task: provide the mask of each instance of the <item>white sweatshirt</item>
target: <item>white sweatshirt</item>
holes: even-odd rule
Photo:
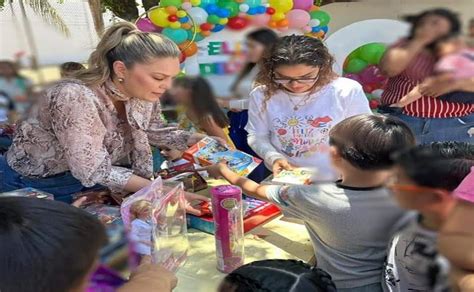
[[[371,113],[368,101],[359,83],[350,79],[339,77],[309,97],[305,103],[306,94],[294,94],[281,90],[275,93],[266,103],[264,109],[264,87],[260,86],[253,90],[250,95],[249,112],[249,119],[246,128],[248,132],[248,144],[260,157],[264,158],[266,164],[270,169],[276,159],[285,159],[296,166],[305,167],[317,167],[322,174],[330,171],[329,150],[329,131],[334,125],[347,118],[355,115]],[[297,110],[293,109],[297,106]]]

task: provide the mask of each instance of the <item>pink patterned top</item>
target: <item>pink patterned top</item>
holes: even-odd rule
[[[166,126],[166,122],[161,117],[161,110],[159,102],[155,104],[138,99],[125,96],[110,81],[96,88],[91,88],[76,80],[64,80],[46,90],[37,112],[19,126],[12,145],[6,155],[9,166],[22,175],[28,177],[43,178],[53,176],[68,171],[86,187],[90,187],[96,184],[104,185],[116,191],[121,191],[133,173],[146,178],[153,177],[151,145],[158,146],[166,146],[184,150],[191,133]],[[127,120],[120,119],[112,100],[121,100],[125,102]],[[121,161],[128,159],[132,166],[131,169],[119,166]]]

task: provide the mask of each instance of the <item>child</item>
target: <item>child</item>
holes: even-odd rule
[[[85,291],[91,277],[97,267],[100,248],[106,243],[107,239],[103,225],[96,218],[84,211],[75,207],[57,201],[22,197],[9,197],[0,199],[0,292],[50,292]],[[117,290],[121,292],[141,291],[145,288],[154,291],[171,291],[176,285],[176,279],[173,274],[158,266],[147,263],[143,263],[131,277],[129,282]]]
[[[211,87],[207,81],[201,77],[182,77],[177,79],[176,79],[171,90],[171,94],[177,104],[183,108],[183,113],[197,131],[202,132],[210,136],[219,137],[228,144],[234,146],[229,136],[229,122],[223,111],[220,109]],[[183,121],[181,121],[181,127],[185,128]]]
[[[318,267],[328,272],[332,277],[339,291],[381,291],[380,277],[386,252],[386,248],[390,235],[388,231],[395,222],[404,214],[391,199],[388,190],[382,187],[391,174],[390,170],[392,163],[390,156],[394,151],[415,145],[415,139],[407,125],[397,119],[378,115],[359,115],[347,119],[334,126],[330,133],[330,152],[332,164],[342,175],[342,180],[333,183],[305,186],[282,186],[260,185],[244,178],[239,177],[223,163],[208,167],[208,171],[211,176],[222,176],[232,184],[240,186],[245,194],[261,200],[270,201],[280,206],[284,214],[303,220],[309,232],[315,251]]]
[[[131,227],[130,238],[133,242],[133,246],[135,251],[140,255],[151,255],[152,241],[151,243],[152,231],[152,227],[150,222],[151,216],[151,203],[145,200],[141,200],[134,203],[130,206],[130,217]]]
[[[331,279],[331,276],[322,270],[317,268],[312,268],[308,265],[300,261],[292,260],[264,260],[250,263],[242,266],[226,276],[218,288],[218,292],[258,292],[262,291],[281,292],[293,291],[294,292],[306,292],[310,291],[319,292],[336,292],[335,286]]]
[[[384,273],[384,283],[387,291],[437,291],[447,284],[438,260],[436,245],[437,234],[441,226],[446,220],[455,204],[456,198],[450,194],[467,175],[474,164],[474,145],[458,142],[439,142],[429,145],[421,146],[402,152],[395,157],[396,163],[396,182],[390,186],[399,205],[404,208],[418,211],[419,215],[404,218],[408,223],[395,234],[389,245],[388,255]]]
[[[276,175],[282,170],[291,170],[292,166],[318,168],[321,181],[335,178],[329,167],[329,131],[335,124],[353,115],[371,113],[368,102],[360,84],[353,80],[337,76],[332,68],[334,60],[323,43],[315,38],[299,35],[284,36],[266,53],[261,62],[260,69],[256,82],[259,86],[253,90],[250,95],[247,127],[249,145],[259,156],[263,158],[268,168]]]
[[[436,45],[437,54],[440,59],[435,67],[435,71],[439,74],[444,74],[447,78],[451,77],[455,80],[460,80],[474,77],[474,50],[468,49],[464,41],[457,35],[450,35],[438,41]],[[446,101],[464,103],[474,103],[474,93],[468,92],[457,92],[457,91],[442,95],[439,98]],[[412,89],[408,94],[400,99],[398,103],[392,105],[392,107],[404,107],[413,102],[421,98],[420,87],[419,85]]]

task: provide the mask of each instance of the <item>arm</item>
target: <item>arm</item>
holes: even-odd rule
[[[426,78],[423,82],[419,87],[421,95],[428,96],[437,97],[450,92],[457,91],[461,91],[474,92],[474,78],[470,78],[458,80],[454,80],[451,74],[447,73],[438,76]]]
[[[455,90],[461,91],[474,92],[474,76],[473,78],[461,79],[463,80],[456,81],[455,88]]]
[[[399,107],[404,107],[412,103],[422,97],[422,95],[420,92],[420,87],[418,86],[416,86],[406,95],[401,98],[398,102],[390,106]]]
[[[150,291],[165,292],[169,292],[173,290],[176,286],[178,281],[175,275],[161,266],[151,263],[151,257],[144,257],[144,259],[138,268],[132,274],[129,281],[117,290],[119,292],[146,292]]]
[[[209,136],[216,137],[220,138],[225,141],[228,141],[228,138],[223,129],[217,125],[212,116],[208,116],[203,118],[200,120],[200,128]]]

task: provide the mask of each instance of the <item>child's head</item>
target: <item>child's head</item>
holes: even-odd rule
[[[277,42],[278,36],[273,30],[265,28],[261,28],[253,31],[246,35],[246,42],[248,62],[251,63],[258,63],[261,59],[266,49],[267,49]]]
[[[331,279],[330,275],[322,270],[312,267],[300,261],[290,260],[265,260],[254,262],[243,266],[235,270],[224,278],[218,289],[219,292],[249,292],[272,291],[285,291],[304,292],[308,291],[321,292],[337,291]]]
[[[201,118],[211,115],[217,125],[223,128],[229,125],[228,119],[219,106],[211,86],[207,80],[198,76],[196,77],[184,77],[178,78],[174,81],[173,86],[170,92],[177,104],[182,104],[192,111],[196,117]]]
[[[318,87],[324,86],[334,79],[336,76],[332,69],[334,59],[328,51],[323,42],[315,38],[301,35],[293,35],[283,37],[269,50],[265,54],[261,62],[261,69],[257,78],[257,83],[266,86],[266,91],[265,93],[268,98],[278,90],[283,89],[295,93],[302,93],[311,91]]]
[[[436,54],[440,57],[456,53],[465,48],[466,48],[466,44],[463,39],[459,34],[450,34],[438,40],[435,45]]]
[[[150,218],[151,214],[151,202],[146,200],[141,200],[134,202],[130,207],[130,220],[140,219],[144,220],[148,220]]]
[[[179,150],[169,148],[169,147],[164,146],[160,148],[161,150],[160,152],[163,157],[168,161],[174,161],[179,160],[182,156],[183,152]]]
[[[417,210],[421,212],[435,212],[442,216],[448,215],[454,204],[455,199],[451,194],[469,173],[474,164],[474,144],[458,142],[437,142],[429,145],[418,146],[398,153],[394,156],[396,167],[394,183],[390,186],[398,202],[403,208]]]
[[[60,202],[49,200],[20,197],[0,198],[0,291],[13,291],[17,292],[26,291],[50,292],[83,291],[89,276],[94,270],[100,248],[106,243],[107,239],[103,225],[96,218],[82,210]]]
[[[60,72],[61,78],[71,78],[79,71],[85,69],[85,68],[81,63],[73,62],[67,62],[60,65]]]
[[[415,145],[415,138],[409,127],[399,119],[387,116],[363,114],[351,117],[344,120],[333,127],[330,132],[330,152],[333,166],[343,174],[350,169],[356,169],[362,171],[375,171],[388,170],[394,165],[391,156],[395,151],[406,148],[411,147]]]

